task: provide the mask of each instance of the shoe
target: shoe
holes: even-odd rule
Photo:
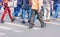
[[[22,23],[25,23],[25,21],[22,21]]]
[[[1,21],[1,23],[4,23],[4,21]]]
[[[34,24],[30,24],[29,29],[33,28]]]
[[[15,20],[15,18],[14,18],[10,21],[14,22]]]
[[[29,26],[29,29],[33,28],[33,26]]]
[[[46,19],[48,20],[44,20],[44,22],[50,22],[50,20]]]
[[[30,20],[28,20],[28,23],[30,23]]]
[[[46,23],[42,23],[41,26],[41,28],[44,28],[46,25]]]

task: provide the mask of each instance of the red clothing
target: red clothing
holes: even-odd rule
[[[2,15],[1,20],[3,21],[4,20],[4,16],[8,13],[11,20],[12,20],[11,11],[9,7],[8,8],[8,3],[4,3],[4,13]]]

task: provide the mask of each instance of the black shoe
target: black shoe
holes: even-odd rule
[[[22,21],[22,23],[25,23],[25,21]]]
[[[29,29],[33,28],[33,26],[29,26]]]
[[[46,23],[42,23],[41,26],[41,28],[44,28],[46,25]]]
[[[28,23],[30,23],[30,20],[28,20]]]
[[[15,18],[14,18],[10,21],[14,22],[15,20]]]
[[[1,23],[4,23],[4,21],[1,21]]]
[[[29,27],[29,29],[33,28],[34,24],[31,24]]]

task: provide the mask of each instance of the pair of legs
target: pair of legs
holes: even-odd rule
[[[19,12],[20,12],[21,15],[22,13],[22,9],[19,4],[18,6],[17,4],[17,7],[14,7],[14,11],[13,15],[16,17],[17,17]]]
[[[50,4],[44,4],[44,20],[49,20],[50,18]]]
[[[60,4],[54,4],[54,7],[55,13],[53,17],[56,18],[58,18],[58,13],[60,8]]]
[[[22,23],[25,23],[25,17],[27,10],[23,9],[22,10]]]
[[[32,11],[30,6],[27,12],[28,12],[28,22],[30,22],[31,12]],[[34,23],[37,18],[37,15],[35,15],[34,19]]]
[[[5,21],[4,20],[5,15],[8,13],[11,20],[11,21],[15,21],[14,20],[12,17],[10,9],[8,6],[7,2],[4,6],[4,11],[1,18],[1,22]]]
[[[39,14],[37,10],[32,9],[31,18],[30,17],[30,21],[29,25],[30,23],[29,28],[33,28],[34,24],[34,19],[35,15],[37,15],[39,22],[40,20],[41,26],[42,27],[46,26],[45,25],[45,24],[42,17],[41,12]]]

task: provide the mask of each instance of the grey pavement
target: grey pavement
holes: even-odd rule
[[[22,22],[22,21],[20,17],[16,18],[17,19],[13,22],[12,23],[7,15],[6,15],[5,19],[5,23],[0,23],[0,37],[60,37],[60,25],[55,24],[56,23],[58,22],[54,22],[47,23],[46,27],[42,28],[40,28],[40,24],[38,20],[36,20],[35,24],[37,24],[35,25],[37,26],[32,29],[28,29],[29,25],[27,22],[27,18],[26,20],[25,18],[26,22],[25,24],[20,23]],[[51,23],[55,23],[53,24]]]

